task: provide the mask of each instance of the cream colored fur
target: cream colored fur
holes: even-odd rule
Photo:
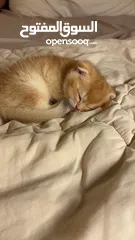
[[[82,96],[84,95],[88,102],[88,97],[93,87],[95,90],[98,85],[98,93],[100,97],[100,93],[98,84],[101,80],[101,90],[102,96],[97,99],[97,97],[95,102],[97,107],[110,100],[109,94],[114,93],[113,89],[109,86],[101,75],[94,67],[89,61],[77,61],[69,58],[51,55],[44,56],[37,56],[29,57],[14,64],[8,69],[4,72],[0,72],[0,115],[6,120],[10,120],[15,119],[19,121],[33,123],[39,123],[55,118],[62,117],[71,110],[68,105],[61,101],[65,99],[73,101],[78,110],[83,111],[87,111],[84,107],[85,103],[83,100],[83,109],[79,108],[78,101],[78,88],[80,92],[83,90]],[[61,102],[61,103],[50,107],[49,101],[51,98],[55,99],[58,103]],[[92,98],[92,101],[88,104],[94,104],[94,100],[91,94],[90,102]]]

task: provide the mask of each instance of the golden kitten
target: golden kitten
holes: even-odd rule
[[[70,58],[51,55],[47,55],[43,56],[34,56],[21,60],[14,64],[5,71],[0,73],[0,115],[6,120],[10,120],[14,119],[22,122],[39,123],[55,118],[62,117],[72,109],[79,111],[88,111],[100,107],[107,107],[112,99],[115,98],[115,93],[113,89],[105,80],[101,73],[97,71],[90,61],[86,60],[82,61],[76,60]],[[68,99],[69,106],[62,103],[56,104],[65,99]]]

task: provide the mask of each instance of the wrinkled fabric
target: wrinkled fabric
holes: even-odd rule
[[[80,17],[96,15],[99,16],[111,16],[130,15],[135,16],[135,1],[133,0],[115,0],[111,1],[105,0],[74,0],[70,1],[66,0],[37,0],[39,1],[33,0],[9,0],[9,6],[11,10],[18,14],[23,14],[29,16],[35,16],[50,17],[54,18],[61,17]]]
[[[0,240],[69,240],[88,240],[92,239],[97,240],[135,240],[135,39],[129,40],[96,40],[97,44],[93,47],[76,46],[70,47],[65,46],[52,48],[46,47],[33,47],[16,50],[0,49],[0,69],[5,69],[20,58],[35,54],[44,54],[49,51],[79,59],[88,59],[92,61],[102,73],[110,84],[116,88],[117,96],[110,107],[103,111],[99,109],[89,112],[81,113],[77,112],[71,113],[65,118],[54,119],[45,123],[40,125],[34,124],[23,124],[16,121],[12,121],[0,126]]]

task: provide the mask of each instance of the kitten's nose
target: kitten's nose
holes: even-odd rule
[[[75,107],[76,112],[77,111],[79,110],[79,109],[77,105]]]

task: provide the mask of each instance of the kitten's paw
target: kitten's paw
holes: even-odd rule
[[[67,102],[65,101],[61,101],[59,105],[60,115],[62,117],[63,117],[71,111],[71,110]]]

